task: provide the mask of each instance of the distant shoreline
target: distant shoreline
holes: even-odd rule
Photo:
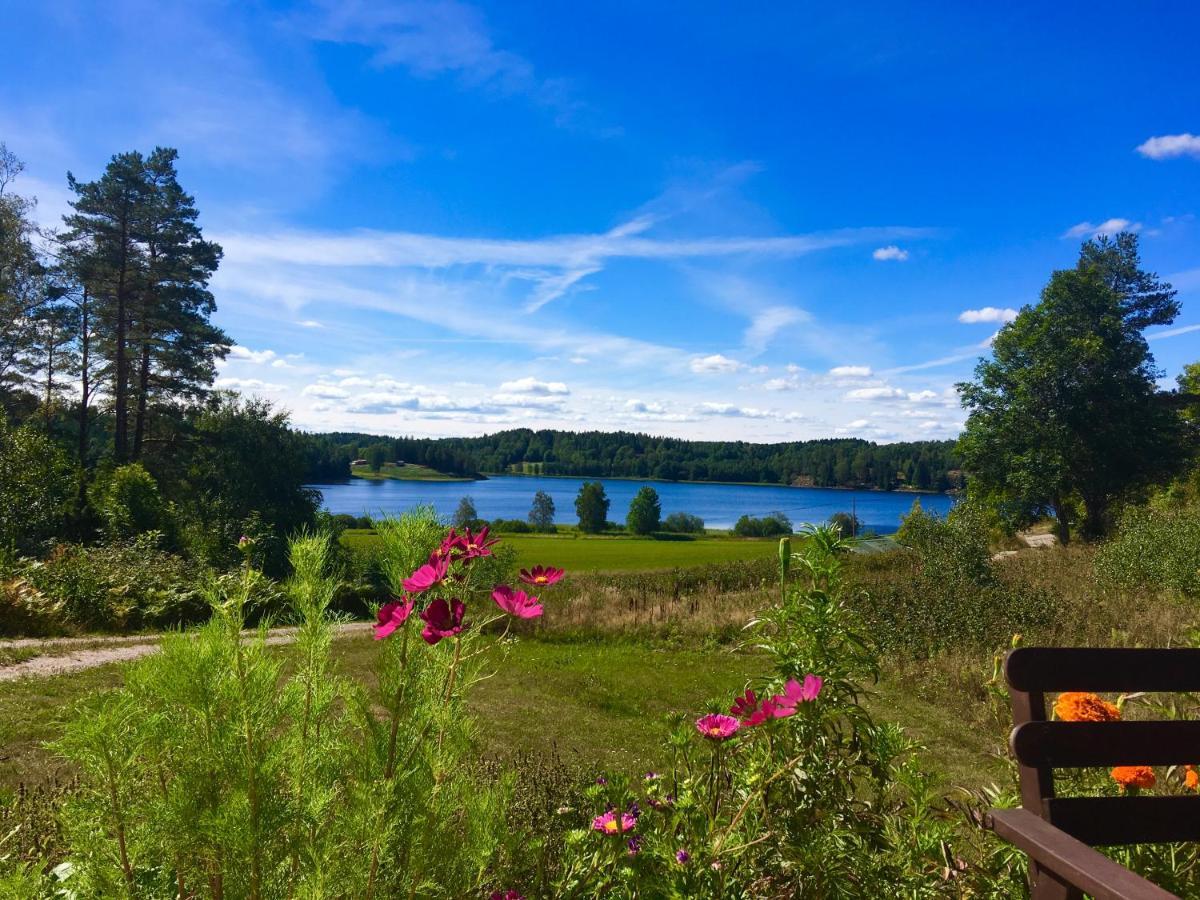
[[[932,496],[954,496],[956,492],[952,490],[942,491],[912,488],[881,489],[877,487],[828,486],[784,484],[777,482],[750,482],[684,479],[668,479],[649,477],[615,476],[605,475],[560,475],[506,472],[483,473],[483,478],[501,477],[565,479],[649,482],[667,484],[705,484],[739,486],[754,486],[805,489],[870,492],[884,494],[908,494]]]

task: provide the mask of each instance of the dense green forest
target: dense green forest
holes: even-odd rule
[[[515,429],[475,438],[383,438],[366,434],[342,433],[308,435],[311,479],[318,480],[347,477],[350,461],[371,446],[384,444],[387,458],[428,466],[444,472],[462,475],[512,473],[592,477],[645,478],[687,481],[749,482],[837,487],[862,487],[886,490],[901,488],[942,491],[962,486],[954,441],[929,441],[880,445],[860,439],[829,439],[771,444],[719,441],[694,441],[630,432],[575,432],[552,430]]]

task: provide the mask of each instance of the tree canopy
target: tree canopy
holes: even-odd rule
[[[1087,536],[1104,533],[1114,503],[1169,473],[1179,463],[1180,418],[1156,391],[1157,370],[1141,330],[1150,324],[1170,324],[1177,310],[1172,289],[1141,270],[1136,235],[1121,235],[1116,239],[1085,242],[1077,268],[1054,272],[1036,305],[1028,306],[994,338],[991,358],[979,361],[973,381],[959,385],[963,404],[970,412],[958,449],[969,475],[971,491],[992,501],[1006,520],[1017,525],[1052,511],[1058,518],[1061,539],[1068,540],[1075,517],[1082,513],[1082,529]]]
[[[575,501],[575,507],[579,522],[579,529],[586,533],[599,533],[603,531],[606,525],[610,502],[601,482],[585,482],[581,487]]]
[[[661,525],[661,503],[658,493],[653,487],[643,486],[637,493],[631,502],[627,515],[626,523],[628,530],[634,533],[643,535],[652,533],[659,530]]]

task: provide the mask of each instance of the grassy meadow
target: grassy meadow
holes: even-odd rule
[[[575,531],[556,534],[504,534],[502,540],[516,551],[517,565],[523,567],[539,564],[552,564],[577,573],[633,572],[696,566],[719,563],[773,559],[777,552],[778,540],[712,535],[666,539],[628,535],[585,535]],[[378,535],[366,529],[346,529],[340,538],[346,547],[368,551],[378,544]]]
[[[368,465],[351,466],[350,472],[351,476],[371,480],[382,480],[387,479],[398,480],[421,481],[467,482],[473,479],[450,475],[422,465],[407,463],[401,466],[389,463],[382,466],[379,472],[374,472]]]

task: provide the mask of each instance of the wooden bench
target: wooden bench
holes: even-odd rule
[[[1009,744],[1018,764],[1022,809],[990,810],[985,821],[996,833],[1029,855],[1031,896],[1036,900],[1079,900],[1085,892],[1098,900],[1169,900],[1176,897],[1091,848],[1099,846],[1200,840],[1200,796],[1056,797],[1053,773],[1054,768],[1180,765],[1200,762],[1200,721],[1049,722],[1045,695],[1068,691],[1109,692],[1200,692],[1200,649],[1170,649],[1017,648],[1005,660],[1005,675],[1010,688],[1014,725]]]

